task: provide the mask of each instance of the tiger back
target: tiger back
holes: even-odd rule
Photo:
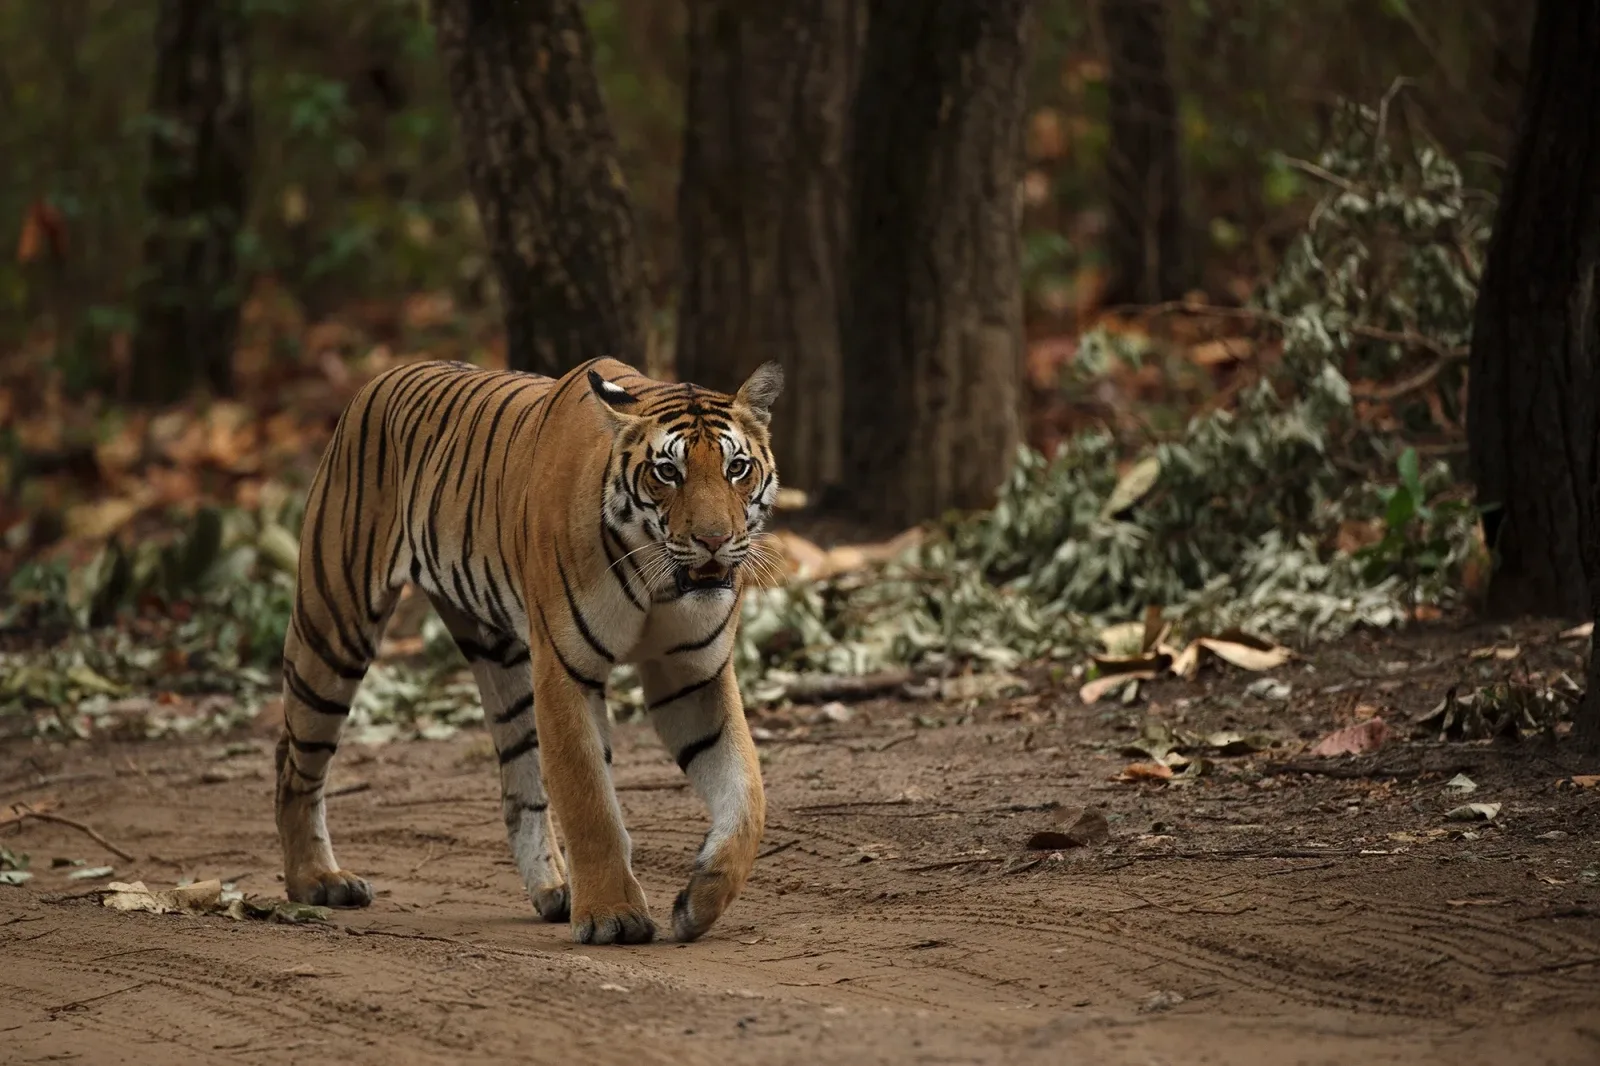
[[[343,724],[401,589],[408,582],[427,595],[462,650],[479,687],[500,770],[503,817],[514,859],[538,914],[568,923],[579,943],[645,942],[656,928],[631,865],[631,844],[610,777],[610,727],[603,692],[613,666],[636,664],[653,728],[709,809],[711,826],[673,911],[673,934],[690,941],[707,930],[740,892],[752,867],[765,820],[764,793],[732,666],[741,592],[753,569],[772,565],[760,536],[779,489],[767,427],[783,378],[776,364],[765,364],[732,396],[685,384],[653,381],[616,360],[586,362],[559,379],[435,361],[394,368],[365,385],[343,413],[307,495],[296,594],[283,660],[285,729],[277,750],[276,816],[290,899],[334,906],[367,906],[372,887],[336,863],[325,821],[324,787]]]

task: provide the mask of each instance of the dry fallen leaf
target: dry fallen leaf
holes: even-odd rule
[[[1573,775],[1570,782],[1576,787],[1581,788],[1593,788],[1600,787],[1600,775]]]
[[[1221,338],[1192,346],[1187,353],[1190,361],[1201,367],[1213,368],[1244,360],[1250,357],[1255,349],[1252,338],[1240,336]]]
[[[853,545],[840,545],[826,550],[796,533],[781,530],[771,534],[783,556],[785,574],[805,580],[824,580],[892,561],[921,542],[923,535],[921,529],[911,529],[883,542]]]
[[[1110,692],[1115,691],[1128,682],[1154,680],[1159,676],[1156,670],[1141,669],[1116,673],[1100,677],[1083,685],[1079,692],[1080,700],[1086,704],[1092,704]]]
[[[1498,816],[1502,805],[1498,803],[1475,803],[1459,806],[1448,811],[1444,816],[1446,821],[1492,821]]]
[[[1154,487],[1161,473],[1161,463],[1159,458],[1152,455],[1135,462],[1121,477],[1102,508],[1101,518],[1110,518],[1133,507]]]
[[[1136,762],[1126,766],[1113,780],[1128,782],[1139,781],[1167,780],[1172,778],[1174,774],[1172,768],[1160,762]]]
[[[1185,680],[1192,680],[1198,673],[1200,662],[1201,641],[1196,640],[1191,642],[1179,652],[1173,655],[1173,660],[1170,669],[1173,674]]]
[[[110,537],[142,510],[147,501],[136,498],[108,498],[70,508],[65,517],[65,524],[69,535],[75,538],[94,541]]]
[[[1573,627],[1560,633],[1558,639],[1565,640],[1581,640],[1588,639],[1593,635],[1594,622],[1590,621]]]
[[[1351,754],[1361,754],[1374,751],[1382,746],[1390,734],[1389,725],[1380,717],[1373,717],[1365,721],[1342,728],[1327,735],[1312,748],[1309,754],[1318,757],[1329,757]]]
[[[136,911],[161,914],[208,910],[217,907],[222,893],[222,883],[213,879],[170,890],[151,890],[141,880],[130,883],[112,882],[101,899],[102,906],[121,911]]]
[[[1263,672],[1282,666],[1292,658],[1292,653],[1289,649],[1279,646],[1260,648],[1233,640],[1205,637],[1198,640],[1199,645],[1234,666],[1251,672]]]

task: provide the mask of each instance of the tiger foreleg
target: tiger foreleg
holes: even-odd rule
[[[565,842],[572,937],[579,943],[641,943],[653,940],[655,929],[642,889],[631,871],[631,845],[607,767],[606,741],[596,723],[594,704],[603,699],[602,693],[585,690],[567,674],[554,653],[546,649],[543,655],[535,654],[535,710],[539,740],[539,756],[550,804]]]
[[[764,826],[765,803],[759,763],[743,712],[742,703],[731,663],[726,662],[709,682],[693,676],[694,670],[657,663],[641,671],[652,720],[660,738],[709,809],[712,825],[697,855],[690,881],[677,897],[673,909],[674,935],[681,941],[693,941],[711,927],[741,891],[754,864]]]

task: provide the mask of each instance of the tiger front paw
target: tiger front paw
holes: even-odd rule
[[[572,940],[582,944],[643,944],[654,940],[656,927],[645,905],[623,902],[615,905],[603,905],[574,909],[571,918]]]
[[[570,917],[570,894],[568,886],[563,884],[535,888],[529,893],[537,913],[544,921],[553,923],[568,921]]]
[[[373,891],[368,881],[346,871],[336,869],[309,873],[286,878],[286,893],[290,901],[320,906],[360,908],[370,905],[373,899]]]

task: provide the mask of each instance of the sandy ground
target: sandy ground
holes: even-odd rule
[[[181,877],[232,879],[249,893],[279,894],[268,741],[125,744],[0,749],[0,802],[50,800],[138,858],[124,863],[70,828],[32,821],[0,831],[0,843],[34,855],[35,881],[0,891],[0,1062],[429,1063],[1170,1063],[1600,1063],[1600,789],[1571,787],[1572,767],[1560,748],[1403,742],[1311,775],[1281,752],[1222,761],[1188,788],[1109,781],[1128,760],[1114,750],[1144,714],[1197,727],[1268,727],[1289,740],[1320,734],[1365,700],[1395,717],[1423,708],[1470,671],[1463,649],[1495,637],[1487,631],[1351,642],[1279,672],[1297,691],[1286,707],[1243,698],[1244,676],[1156,686],[1145,706],[1082,707],[1068,685],[974,711],[890,701],[861,705],[850,721],[802,728],[805,710],[764,724],[786,739],[763,743],[770,808],[765,854],[746,894],[703,941],[584,949],[532,914],[501,838],[492,755],[481,735],[341,753],[334,784],[360,789],[331,800],[330,825],[342,862],[374,880],[375,905],[305,926],[109,912],[48,863],[55,855],[117,865],[117,878],[170,885]],[[658,917],[665,915],[705,828],[702,811],[646,727],[620,725],[616,773],[642,879]],[[1111,822],[1109,843],[1055,853],[1026,851],[1027,838],[1079,804],[1101,807]],[[1443,782],[1462,771],[1479,784],[1472,799],[1502,803],[1499,824],[1451,834]],[[1522,636],[1525,661],[1561,655],[1544,630]]]

